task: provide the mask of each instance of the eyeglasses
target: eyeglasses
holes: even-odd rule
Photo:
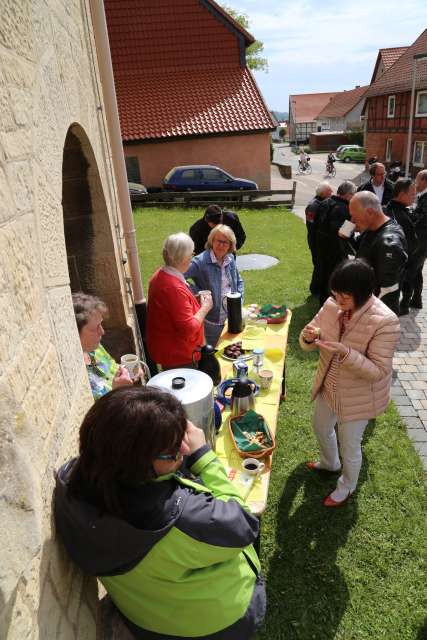
[[[179,449],[175,454],[160,454],[156,456],[156,459],[166,461],[173,461],[175,462],[179,460],[181,456],[181,453]]]
[[[230,245],[230,241],[226,240],[228,241],[217,239],[215,237],[214,242],[216,243],[224,246],[228,246]]]

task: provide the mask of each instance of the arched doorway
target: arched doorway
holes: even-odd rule
[[[64,230],[71,290],[91,293],[100,297],[107,303],[110,314],[104,325],[107,330],[103,343],[116,359],[126,352],[136,352],[132,331],[126,321],[126,311],[118,268],[120,258],[116,254],[116,250],[113,240],[113,231],[93,150],[84,130],[75,123],[68,131],[64,145],[63,162],[62,202],[64,219]]]

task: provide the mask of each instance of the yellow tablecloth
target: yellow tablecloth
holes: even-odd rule
[[[236,334],[223,333],[217,347],[220,352],[225,347],[233,342],[242,341],[245,349],[260,347],[264,348],[264,360],[263,369],[272,370],[274,375],[273,382],[269,390],[261,390],[255,399],[255,410],[265,418],[273,434],[276,432],[277,422],[288,336],[288,331],[291,319],[291,311],[288,310],[286,321],[280,324],[272,325],[248,325],[242,333]],[[227,407],[222,414],[223,420],[221,429],[217,437],[216,446],[216,452],[228,471],[230,479],[238,485],[243,495],[246,487],[241,486],[242,460],[233,445],[229,430],[229,421],[230,411]],[[266,460],[261,460],[267,464],[263,472],[253,485],[246,500],[253,513],[261,515],[266,506],[271,468],[272,455]],[[222,380],[233,377],[232,362],[224,359],[219,352],[218,356],[221,366]],[[248,360],[248,377],[259,383],[258,377],[253,371],[253,360]]]

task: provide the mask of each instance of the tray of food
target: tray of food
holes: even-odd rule
[[[236,342],[232,343],[219,350],[219,355],[226,360],[233,361],[238,359],[243,360],[248,360],[252,358],[253,354],[251,349],[243,349],[241,340]]]

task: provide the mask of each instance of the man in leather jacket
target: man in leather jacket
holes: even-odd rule
[[[408,208],[414,203],[416,194],[415,184],[411,178],[400,178],[396,180],[393,189],[393,197],[384,209],[385,214],[396,221],[403,229],[407,243],[408,251],[408,261],[406,264],[401,283],[402,298],[400,302],[399,315],[403,316],[409,314],[409,305],[413,291],[416,263],[414,259],[417,254],[418,244],[418,239],[416,234],[414,222],[411,216]]]
[[[393,183],[386,178],[385,166],[381,163],[375,161],[369,168],[369,172],[371,177],[368,181],[359,186],[358,191],[369,191],[375,194],[382,205],[386,206],[392,197],[393,189]]]
[[[395,221],[384,214],[379,200],[376,195],[368,191],[364,191],[356,194],[350,202],[350,208],[351,220],[362,234],[357,252],[357,258],[363,258],[371,265],[375,272],[376,284],[375,294],[397,315],[399,311],[400,283],[405,265],[407,261],[407,244],[403,230]]]
[[[309,202],[305,210],[307,234],[307,241],[312,257],[313,271],[310,286],[310,291],[313,295],[317,295],[319,291],[317,257],[317,228],[316,219],[318,210],[321,203],[326,199],[331,197],[333,190],[328,182],[321,182],[316,189],[315,197]]]
[[[209,234],[212,228],[219,224],[224,224],[230,227],[233,231],[236,237],[236,250],[240,249],[243,245],[246,239],[246,235],[238,216],[234,211],[223,210],[216,204],[208,206],[203,217],[195,222],[189,230],[189,234],[193,241],[195,246],[194,251],[196,255],[204,251],[206,242]]]
[[[422,304],[423,277],[422,273],[425,261],[427,257],[427,169],[420,170],[416,177],[415,183],[417,194],[417,202],[413,214],[415,222],[415,228],[418,239],[418,248],[414,259],[415,265],[414,269],[413,288],[412,296],[409,302],[409,306],[414,308],[421,309]]]
[[[320,307],[324,304],[329,295],[329,280],[334,268],[353,251],[348,240],[339,235],[339,229],[346,220],[350,220],[349,203],[356,191],[354,183],[350,181],[345,181],[339,185],[336,194],[320,203],[317,213],[316,222],[316,271],[318,275],[318,286]]]

